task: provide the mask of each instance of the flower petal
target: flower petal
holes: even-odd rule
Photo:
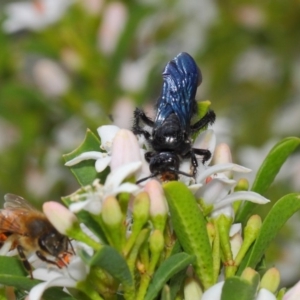
[[[102,172],[109,164],[111,160],[111,156],[107,156],[100,159],[97,159],[95,164],[95,168],[98,173]]]
[[[264,288],[261,288],[259,291],[258,295],[256,299],[257,300],[276,300],[276,299],[275,295],[268,290]]]
[[[142,162],[138,161],[139,162],[133,162],[120,167],[109,174],[106,179],[105,185],[105,189],[107,190],[111,189],[112,190],[116,189],[122,182],[125,178],[134,173],[142,166]]]
[[[222,199],[223,200],[219,202],[214,205],[214,210],[216,210],[224,207],[236,201],[241,200],[250,201],[254,203],[263,204],[270,202],[271,201],[257,193],[249,191],[238,191],[240,192],[235,192],[229,195]]]
[[[85,152],[76,157],[65,163],[65,166],[72,166],[76,164],[81,162],[81,161],[93,159],[96,160],[101,159],[107,156],[107,153],[104,153],[96,151],[87,151],[89,152]]]
[[[38,268],[34,270],[33,271],[33,275],[34,279],[36,279],[44,281],[52,280],[58,277],[61,277],[62,275],[63,274],[59,271],[55,270],[50,270],[47,268]]]
[[[198,198],[202,198],[205,202],[207,204],[213,204],[224,200],[219,200],[224,198],[236,183],[236,181],[235,180],[215,178],[209,182],[197,191],[196,196]]]
[[[193,184],[189,186],[188,187],[189,190],[194,194],[204,185],[200,183],[197,184]]]
[[[231,205],[230,205],[223,207],[219,209],[214,209],[212,213],[211,212],[211,217],[212,219],[216,219],[221,215],[223,215],[229,218],[233,219],[234,217],[234,211]]]
[[[112,191],[113,193],[104,194],[106,195],[104,196],[112,195],[116,195],[122,192],[133,193],[134,193],[140,190],[140,187],[138,185],[130,183],[125,183],[123,184],[122,184],[114,190]]]
[[[238,223],[234,224],[231,226],[229,236],[232,237],[236,234],[239,233],[241,233],[242,228],[241,223]]]
[[[43,294],[46,289],[53,286],[70,287],[76,287],[76,281],[70,278],[69,278],[61,276],[48,281],[41,283],[37,285],[33,288],[31,290],[28,297],[29,300],[40,300]]]
[[[224,164],[218,164],[210,167],[203,172],[199,173],[198,174],[196,182],[202,182],[208,177],[214,175],[212,174],[228,171],[233,171],[242,173],[246,173],[251,172],[251,169],[249,169],[240,165],[235,164],[231,163],[228,163]]]
[[[107,151],[109,154],[112,144],[113,140],[120,129],[120,128],[114,125],[105,125],[98,128],[97,131],[99,135],[101,140],[101,144],[100,148]]]
[[[224,281],[223,281],[214,285],[207,290],[206,290],[201,299],[202,300],[221,300],[222,289],[224,284]]]
[[[77,281],[81,281],[85,280],[87,274],[89,270],[89,267],[82,261],[81,257],[77,256],[72,260],[72,261],[70,265],[69,265],[67,269],[69,274],[71,278]]]
[[[90,200],[85,200],[87,201],[82,201],[70,204],[69,209],[71,212],[76,213],[77,213],[85,208]]]

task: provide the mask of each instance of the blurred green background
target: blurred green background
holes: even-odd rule
[[[98,126],[110,123],[110,115],[121,127],[130,127],[132,120],[132,111],[135,106],[144,106],[149,113],[159,95],[162,81],[161,73],[166,63],[180,52],[186,51],[194,57],[203,74],[203,82],[198,91],[197,100],[209,99],[218,117],[214,127],[219,142],[226,142],[231,146],[234,161],[254,170],[254,174],[267,153],[276,142],[287,136],[299,136],[300,120],[300,1],[271,1],[151,0],[130,1],[80,0],[76,1],[64,0],[6,1],[1,0],[0,5],[1,18],[0,32],[0,200],[8,192],[21,195],[40,206],[43,201],[61,197],[74,191],[78,186],[67,168],[63,166],[62,154],[70,152],[82,141],[87,127],[95,131]],[[300,159],[299,150],[288,161],[267,196],[274,200],[289,192],[300,190]],[[298,253],[300,236],[297,232],[298,217],[284,233],[285,236],[293,236],[297,243],[287,249],[285,242],[280,239],[271,250],[271,255],[282,261],[284,273],[285,260],[295,259],[291,251]],[[287,283],[292,283],[300,273],[299,265],[291,264],[296,270],[286,272]]]

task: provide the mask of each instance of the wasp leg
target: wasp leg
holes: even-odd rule
[[[196,132],[201,129],[205,127],[210,124],[211,126],[214,122],[216,117],[214,111],[210,110],[209,110],[203,118],[202,118],[190,127],[192,133]]]
[[[56,265],[58,268],[62,268],[61,267],[58,263],[58,262],[51,260],[47,259],[40,251],[36,251],[36,256],[37,254],[38,258],[45,262]],[[66,267],[68,265],[62,260],[64,259],[58,258]]]
[[[32,268],[26,257],[25,252],[24,254],[23,247],[20,245],[18,245],[17,248],[18,253],[26,270],[27,270],[30,275],[31,279],[33,279]]]
[[[198,162],[194,151],[195,149],[193,148],[190,152],[191,161],[192,165],[192,171],[194,176],[195,176],[197,172]],[[197,148],[196,150],[198,150]]]
[[[139,119],[140,119],[147,125],[151,127],[154,127],[154,122],[148,117],[146,115],[141,109],[137,108],[136,108],[134,112],[134,117],[135,121],[139,126],[138,122],[139,124]]]
[[[146,140],[150,142],[151,140],[151,135],[147,130],[143,129],[140,125],[140,120],[141,120],[147,125],[151,127],[154,127],[154,123],[151,119],[147,117],[143,111],[137,108],[136,108],[134,112],[134,123],[132,129],[133,133],[137,135],[141,135],[142,133],[146,139]]]
[[[205,149],[201,149],[193,148],[191,152],[193,152],[195,154],[203,156],[202,162],[203,164],[211,158],[211,152],[209,150]]]

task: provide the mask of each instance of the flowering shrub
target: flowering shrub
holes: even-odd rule
[[[67,299],[159,299],[265,299],[296,299],[292,293],[298,293],[298,288],[294,288],[284,296],[285,289],[279,289],[280,273],[274,268],[266,270],[263,263],[265,250],[283,225],[300,207],[300,194],[288,194],[270,205],[271,201],[262,196],[271,184],[283,163],[300,142],[298,138],[287,138],[276,144],[265,159],[250,190],[246,179],[241,178],[242,174],[252,170],[233,163],[229,147],[225,144],[216,145],[216,139],[212,129],[205,130],[196,137],[194,143],[197,147],[209,149],[214,155],[212,160],[199,167],[196,177],[192,178],[181,175],[178,181],[160,182],[159,178],[149,180],[138,185],[134,183],[149,174],[149,167],[143,156],[147,147],[144,140],[138,140],[131,131],[111,125],[98,128],[100,139],[88,129],[82,144],[74,151],[63,156],[81,187],[71,195],[62,198],[67,208],[55,202],[46,202],[43,207],[45,214],[58,231],[71,239],[76,254],[71,257],[67,268],[47,268],[38,260],[34,263],[33,280],[28,279],[16,257],[1,257],[0,283],[15,287],[20,291],[30,291],[27,299],[53,299],[57,297]],[[268,204],[269,211],[264,220],[251,213],[256,206]],[[181,168],[188,173],[190,168],[188,160],[182,162]]]

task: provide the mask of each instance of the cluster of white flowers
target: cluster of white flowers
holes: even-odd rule
[[[97,172],[102,172],[108,165],[111,171],[103,184],[96,180],[93,185],[85,188],[83,192],[74,195],[70,197],[72,203],[69,208],[74,213],[84,210],[97,215],[101,212],[102,204],[106,198],[112,195],[116,195],[121,192],[136,193],[144,189],[147,191],[151,198],[158,202],[163,203],[158,195],[162,193],[162,189],[158,192],[159,181],[153,179],[138,185],[123,181],[130,176],[134,176],[136,180],[143,178],[149,174],[149,168],[148,163],[144,160],[145,144],[141,147],[137,139],[131,131],[119,128],[113,125],[98,127],[98,133],[101,140],[100,151],[85,152],[66,163],[67,166],[72,166],[79,163],[84,160],[95,160],[95,168]],[[185,176],[180,176],[179,180],[185,183],[197,197],[203,199],[207,207],[211,207],[210,216],[213,219],[222,214],[230,218],[234,218],[232,203],[241,199],[263,204],[267,203],[269,200],[256,193],[244,191],[236,192],[233,189],[237,182],[231,178],[234,172],[243,173],[251,171],[241,166],[232,163],[230,151],[228,146],[224,144],[219,145],[215,148],[216,140],[213,130],[209,129],[201,133],[195,141],[195,146],[208,149],[214,154],[214,163],[212,166],[200,165],[199,170],[195,179],[188,178]],[[42,293],[42,291],[52,285],[61,284],[65,286],[75,286],[75,281],[71,271],[73,267],[72,261],[69,268],[68,276],[64,275],[65,280],[58,280],[55,276],[46,282],[35,287],[30,294],[30,299],[39,299],[35,295]],[[215,285],[204,293],[201,299],[220,299],[222,288],[224,281],[221,281]],[[238,235],[239,242],[232,242],[233,251],[237,252],[242,243],[241,234],[241,228],[240,224],[233,224],[231,232],[231,236]],[[270,296],[266,296],[266,291],[261,290],[257,299],[263,299],[270,300],[275,299]],[[182,165],[183,171],[189,171],[189,160],[185,160]],[[166,206],[156,205],[153,202],[152,206],[154,210],[165,210]],[[39,274],[40,271],[36,270],[34,275]],[[263,293],[265,298],[260,298]],[[150,195],[156,193],[154,197]],[[41,274],[45,274],[44,270]],[[82,273],[86,274],[86,270]],[[275,296],[269,292],[273,297]]]

